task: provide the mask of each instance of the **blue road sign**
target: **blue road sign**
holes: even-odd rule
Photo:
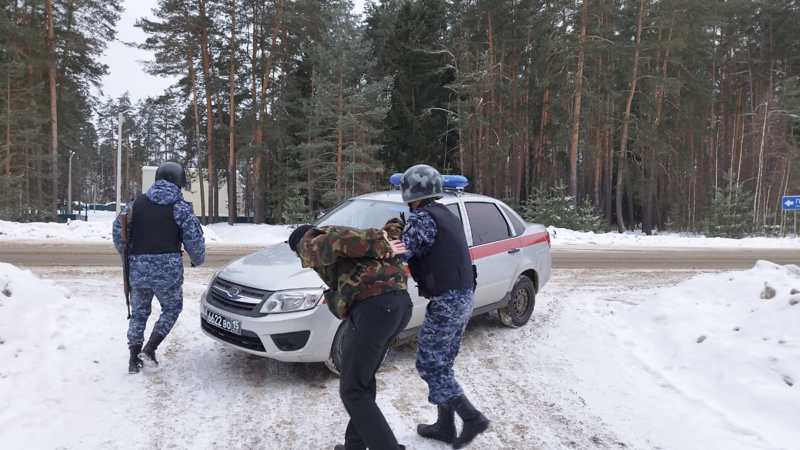
[[[783,210],[790,211],[800,211],[800,195],[796,195],[788,196],[783,196],[782,203]]]

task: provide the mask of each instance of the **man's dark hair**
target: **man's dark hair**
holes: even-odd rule
[[[306,224],[302,225],[299,225],[291,234],[288,239],[288,243],[291,250],[295,252],[297,251],[297,247],[301,240],[309,230],[310,230],[314,227],[311,225]]]

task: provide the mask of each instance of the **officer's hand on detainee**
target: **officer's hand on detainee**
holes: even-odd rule
[[[390,240],[389,243],[391,248],[392,254],[392,256],[396,256],[405,254],[407,250],[404,243],[402,241],[398,240]]]
[[[384,229],[383,233],[384,237],[390,245],[392,256],[397,256],[406,253],[406,248],[403,242],[399,240],[394,240],[389,237],[388,233]]]

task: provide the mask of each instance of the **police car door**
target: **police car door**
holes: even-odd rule
[[[516,272],[514,250],[508,248],[507,242],[514,235],[505,218],[495,203],[483,201],[465,201],[464,205],[466,210],[472,242],[470,250],[474,263],[477,267],[478,273],[478,281],[475,304],[481,306],[497,302],[503,299]]]

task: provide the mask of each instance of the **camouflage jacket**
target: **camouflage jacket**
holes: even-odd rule
[[[391,239],[398,239],[402,228],[391,222],[383,229],[372,229],[362,230],[346,227],[332,226],[312,229],[304,236],[297,249],[303,267],[313,268],[330,289],[324,294],[329,307],[333,314],[342,319],[346,318],[353,303],[392,291],[405,290],[407,286],[408,269],[404,261],[398,257],[392,257],[390,246],[383,233],[385,229]]]

